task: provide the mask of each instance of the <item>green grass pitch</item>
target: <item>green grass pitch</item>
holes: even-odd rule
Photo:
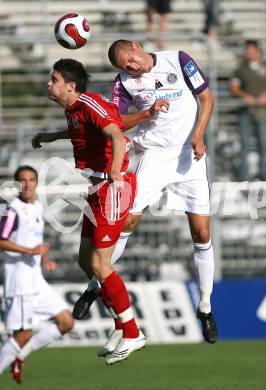
[[[144,350],[134,353],[127,361],[113,366],[105,366],[104,359],[96,357],[97,348],[51,348],[37,351],[28,358],[23,371],[23,383],[19,385],[12,381],[8,370],[0,378],[0,390],[22,389],[35,390],[266,390],[266,340],[263,341],[220,342],[214,345],[199,344],[147,346]]]

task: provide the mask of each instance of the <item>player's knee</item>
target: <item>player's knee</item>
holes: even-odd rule
[[[67,310],[65,310],[56,317],[56,321],[59,331],[60,329],[61,334],[64,334],[69,332],[73,329],[75,322],[73,317],[69,311]]]
[[[208,228],[204,227],[203,227],[196,231],[192,232],[192,236],[193,242],[198,243],[205,243],[209,242],[210,238],[210,232]]]
[[[125,232],[131,233],[132,232],[135,230],[141,218],[141,215],[128,214],[123,230]]]

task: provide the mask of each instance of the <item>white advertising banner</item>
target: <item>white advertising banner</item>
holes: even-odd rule
[[[193,343],[202,341],[201,330],[192,305],[187,288],[185,283],[181,282],[128,282],[127,284],[138,325],[143,329],[149,343]],[[71,333],[65,335],[62,340],[52,345],[61,346],[88,346],[104,344],[113,327],[113,321],[99,299],[91,306],[90,317],[88,320],[76,321],[74,329]],[[67,302],[71,311],[73,305],[85,289],[87,284],[54,284],[53,286]],[[0,333],[4,333],[4,326],[3,321],[0,324]],[[0,297],[2,298],[2,291],[0,288]]]

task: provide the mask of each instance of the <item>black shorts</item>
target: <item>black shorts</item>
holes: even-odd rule
[[[148,8],[152,8],[158,12],[159,14],[163,14],[171,12],[170,11],[170,0],[147,0],[147,6]]]

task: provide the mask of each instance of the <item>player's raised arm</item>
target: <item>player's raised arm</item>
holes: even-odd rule
[[[142,111],[124,115],[120,114],[122,120],[125,126],[125,130],[131,129],[132,128],[140,124],[149,119],[159,112],[167,112],[169,108],[170,103],[168,100],[164,99],[157,99],[151,107],[147,110]]]
[[[46,143],[53,142],[59,139],[68,139],[70,138],[68,129],[64,131],[55,132],[49,133],[43,133],[45,132],[38,133],[33,137],[32,142],[32,147],[35,149],[41,148],[42,147],[41,143]]]

